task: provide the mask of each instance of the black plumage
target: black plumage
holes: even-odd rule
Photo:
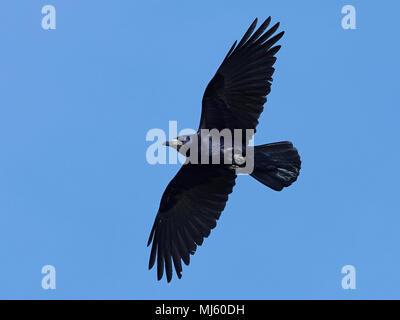
[[[148,245],[152,244],[149,265],[150,270],[157,262],[157,279],[161,279],[165,271],[168,283],[171,280],[174,266],[177,276],[181,279],[182,267],[181,260],[188,266],[190,258],[215,226],[235,185],[236,173],[231,165],[189,164],[183,165],[169,184],[163,194],[158,212],[148,240]],[[256,129],[266,98],[269,93],[276,59],[275,55],[281,46],[275,45],[285,32],[274,35],[279,26],[279,22],[267,30],[271,20],[269,16],[254,33],[257,21],[256,18],[239,43],[235,42],[207,87],[203,96],[201,117],[199,129],[230,129]],[[290,142],[281,142],[254,147],[255,166],[252,176],[262,183],[278,191],[294,182],[299,174],[301,162],[297,151]],[[178,150],[180,146],[174,145]],[[187,143],[187,138],[183,143]],[[248,138],[245,142],[247,146]]]

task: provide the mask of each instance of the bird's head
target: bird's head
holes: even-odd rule
[[[171,147],[175,149],[179,152],[180,148],[185,144],[190,141],[190,135],[182,135],[184,136],[180,136],[169,141],[164,142],[163,145]]]

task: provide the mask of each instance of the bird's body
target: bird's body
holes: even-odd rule
[[[282,37],[283,31],[272,37],[278,28],[279,22],[266,31],[270,21],[269,17],[254,33],[257,18],[245,34],[239,43],[235,42],[207,87],[203,97],[200,125],[197,134],[178,137],[165,143],[187,157],[187,161],[168,185],[161,199],[160,206],[147,244],[152,244],[149,265],[149,269],[157,262],[157,276],[160,281],[165,270],[168,282],[172,279],[172,263],[180,279],[182,270],[181,260],[188,266],[191,256],[215,226],[234,186],[238,168],[246,167],[252,162],[250,175],[265,185],[275,190],[279,191],[293,183],[299,174],[301,162],[297,151],[290,142],[279,142],[252,147],[247,144],[254,133],[267,96],[269,92],[276,59],[275,55],[281,47],[273,45]]]
[[[236,168],[236,167],[244,164],[246,157],[246,150],[249,149],[243,141],[242,135],[236,139],[230,135],[230,131],[226,131],[212,130],[199,130],[196,134],[182,136],[165,143],[166,145],[176,149],[176,150],[187,158],[187,162],[199,164],[222,164],[232,164],[232,168]]]

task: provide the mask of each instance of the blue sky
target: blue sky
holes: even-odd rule
[[[1,51],[0,63],[0,298],[61,299],[386,299],[400,298],[400,216],[398,199],[399,163],[399,84],[398,3],[394,1],[221,1],[118,1],[4,0],[0,6]],[[202,94],[233,41],[241,37],[255,17],[263,20],[270,15],[286,31],[278,57],[272,90],[257,131],[255,144],[286,140],[293,141],[299,150],[303,163],[300,177],[294,185],[280,193],[272,191],[250,177],[240,176],[218,225],[193,257],[181,280],[156,282],[155,270],[147,271],[149,250],[146,243],[164,189],[180,165],[149,165],[144,155],[150,143],[144,139],[151,128],[168,129],[168,120],[178,120],[178,129],[198,127]],[[344,290],[341,286],[341,267],[351,264],[356,268],[357,290]],[[357,30],[343,30],[341,8],[347,4],[355,5],[357,17]],[[48,3],[56,7],[57,30],[43,30],[41,8]],[[41,268],[49,264],[56,267],[56,290],[43,290]]]

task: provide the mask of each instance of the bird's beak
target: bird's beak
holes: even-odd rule
[[[177,149],[183,144],[179,139],[175,138],[176,139],[173,139],[169,141],[164,142],[163,145],[166,146],[167,146]]]

